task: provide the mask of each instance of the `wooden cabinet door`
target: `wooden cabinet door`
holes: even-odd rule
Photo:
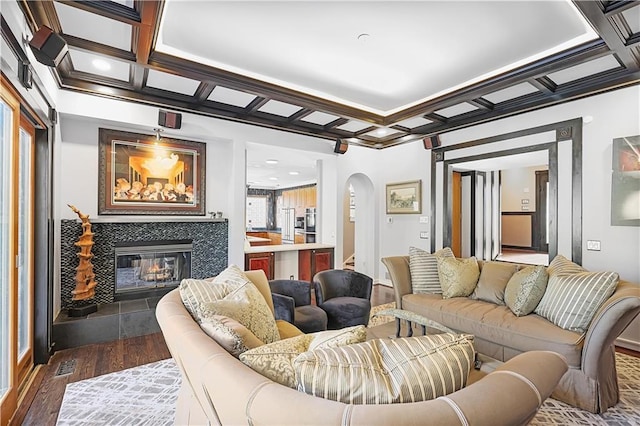
[[[266,275],[269,280],[274,280],[275,256],[274,252],[267,252],[265,253],[249,253],[245,254],[245,270],[257,270],[262,269]]]
[[[322,248],[324,249],[304,250],[299,251],[299,280],[311,281],[316,273],[324,270],[333,269],[334,259],[334,248]]]
[[[307,206],[311,208],[315,208],[317,203],[316,198],[316,194],[317,194],[316,190],[316,186],[313,186],[308,188],[307,197]]]
[[[293,207],[293,204],[291,199],[292,197],[292,191],[283,191],[283,208],[289,208]]]

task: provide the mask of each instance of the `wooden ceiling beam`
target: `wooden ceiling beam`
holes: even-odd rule
[[[629,0],[624,0],[622,1],[611,1],[607,3],[604,7],[604,15],[608,18],[612,16],[623,12],[639,5],[637,1]]]
[[[67,34],[60,34],[66,42],[68,46],[80,50],[90,53],[95,53],[117,59],[126,61],[131,63],[135,63],[135,55],[131,52],[123,50],[110,46],[98,43]]]
[[[209,96],[216,86],[215,84],[201,82],[196,91],[194,95],[196,102],[201,103],[205,102]]]
[[[141,21],[139,26],[134,32],[132,47],[133,52],[136,56],[136,62],[140,64],[147,65],[159,31],[160,19],[164,5],[164,1],[144,1],[140,3],[140,15]]]
[[[65,0],[55,0],[61,3],[91,13],[132,25],[140,25],[140,14],[135,10],[124,5],[111,1],[107,1],[85,0],[81,1]]]

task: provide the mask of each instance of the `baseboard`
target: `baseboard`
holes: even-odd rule
[[[618,346],[638,352],[640,352],[640,342],[635,341],[628,339],[623,338],[619,338],[615,340],[615,345]]]

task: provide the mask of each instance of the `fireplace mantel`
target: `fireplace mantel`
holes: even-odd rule
[[[130,216],[122,217],[117,217],[99,216],[97,217],[90,217],[89,220],[92,223],[164,223],[207,222],[228,222],[228,218],[218,218],[214,219],[206,217],[190,217],[152,216],[151,217],[145,216],[134,217]],[[75,219],[76,222],[80,223],[80,219]]]

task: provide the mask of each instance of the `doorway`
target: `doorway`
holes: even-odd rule
[[[374,277],[377,264],[376,244],[373,243],[376,234],[375,229],[375,215],[370,213],[375,211],[374,188],[372,181],[369,177],[361,173],[356,173],[349,177],[345,185],[345,191],[351,198],[350,188],[353,188],[353,207],[349,199],[349,215],[343,214],[343,248],[348,242],[345,238],[353,238],[353,254],[354,256],[353,269],[366,275]],[[353,237],[346,235],[344,231],[345,227],[353,226]],[[353,217],[353,223],[349,217],[352,211]],[[349,256],[346,252],[343,256]]]

